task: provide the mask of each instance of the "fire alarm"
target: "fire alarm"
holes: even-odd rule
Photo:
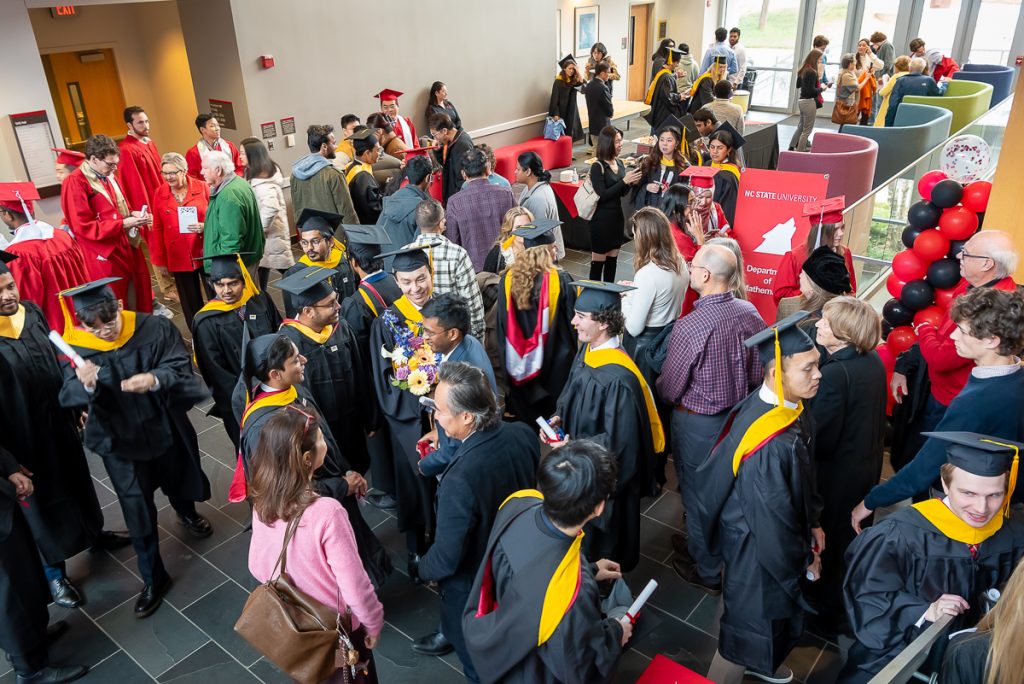
[[[274,57],[271,55],[260,55],[260,61],[262,68],[267,69],[273,68],[275,65]]]
[[[1024,65],[1024,56],[1017,56],[1015,60],[1015,64],[1016,66],[1020,66]]]

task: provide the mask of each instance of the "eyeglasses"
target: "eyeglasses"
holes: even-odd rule
[[[977,259],[991,259],[991,256],[981,255],[976,255],[968,253],[966,249],[962,249],[957,255],[957,258],[962,259],[976,258]]]
[[[327,308],[332,309],[338,306],[338,297],[334,296],[329,302],[321,304],[312,304],[313,308]]]
[[[168,172],[162,170],[161,175],[166,178],[172,178],[178,175],[183,172],[179,170]]]
[[[309,247],[318,247],[325,242],[326,242],[326,238],[321,237],[308,240],[304,239],[300,239],[299,242],[300,246],[304,248]]]
[[[115,330],[119,321],[117,317],[113,320],[98,326],[91,326],[83,324],[83,328],[87,331],[95,335],[100,333],[111,332]]]
[[[315,419],[313,415],[307,412],[302,410],[293,404],[289,404],[284,408],[297,413],[304,417],[305,419],[303,430],[304,435],[308,433]]]

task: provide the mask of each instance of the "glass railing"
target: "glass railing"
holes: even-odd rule
[[[863,198],[846,209],[844,216],[846,231],[844,240],[853,253],[859,296],[879,306],[890,297],[885,288],[885,282],[893,256],[904,248],[900,238],[907,224],[906,217],[909,207],[920,199],[917,190],[917,182],[925,173],[940,168],[941,153],[946,141],[937,146]],[[993,159],[988,178],[994,173],[1013,101],[1012,96],[1000,103],[955,135],[969,134],[981,137],[991,146]]]

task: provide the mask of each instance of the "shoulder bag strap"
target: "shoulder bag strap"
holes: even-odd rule
[[[286,573],[286,562],[287,548],[293,536],[303,512],[299,512],[289,523],[285,535],[280,555],[270,575],[271,579],[279,575],[278,568],[280,568],[280,574]]]

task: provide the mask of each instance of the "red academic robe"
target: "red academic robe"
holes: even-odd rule
[[[394,133],[404,141],[408,148],[418,148],[419,145],[415,127],[411,119],[401,115],[397,115],[396,120],[393,125]]]
[[[160,155],[153,141],[144,143],[132,135],[128,135],[119,143],[120,153],[120,162],[118,170],[120,178],[122,191],[129,206],[139,211],[144,206],[152,208],[153,204],[152,200],[157,190],[164,184],[161,174],[161,166]]]
[[[204,180],[201,171],[202,158],[200,152],[198,144],[192,146],[186,151],[185,156],[188,169],[188,175],[199,180]],[[235,145],[226,139],[221,138],[221,143],[226,145],[235,168],[235,173],[240,176],[244,177],[244,165],[241,164],[239,151]]]
[[[134,310],[151,314],[153,300],[152,283],[142,250],[131,246],[123,224],[123,218],[118,211],[114,200],[92,189],[81,169],[76,169],[65,181],[62,189],[61,202],[63,213],[85,258],[86,267],[90,280],[108,277],[118,277],[122,279],[110,285],[116,296],[129,308],[128,292],[130,287],[134,295]]]
[[[783,298],[800,296],[799,277],[803,264],[807,257],[806,245],[802,245],[783,256],[776,274],[772,282],[773,296],[776,305]],[[844,249],[844,260],[850,277],[851,289],[851,294],[856,294],[857,285],[851,250]]]
[[[50,327],[63,334],[64,322],[58,296],[59,292],[84,284],[91,279],[87,270],[83,253],[72,237],[64,231],[54,230],[52,239],[33,239],[17,242],[7,247],[7,251],[19,257],[8,266],[18,287],[21,298],[37,304],[42,310]]]

